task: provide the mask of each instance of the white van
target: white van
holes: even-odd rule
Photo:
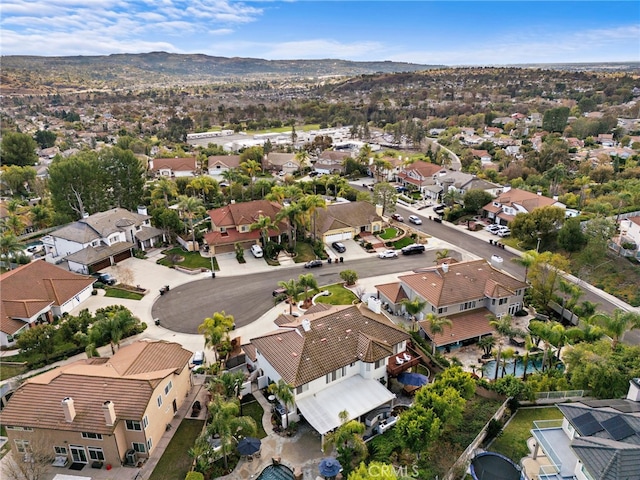
[[[195,366],[201,365],[203,364],[205,359],[204,352],[205,351],[196,351],[193,356],[192,362],[191,363]]]

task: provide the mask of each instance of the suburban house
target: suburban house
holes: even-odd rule
[[[520,189],[513,189],[509,187],[504,187],[503,192],[491,202],[483,207],[483,214],[497,224],[506,225],[513,220],[518,213],[531,213],[534,209],[546,206],[552,206],[566,209],[566,205],[554,199]]]
[[[614,147],[615,145],[615,141],[613,137],[613,134],[604,134],[602,133],[597,136],[596,142],[600,144],[604,147]]]
[[[333,242],[352,239],[362,232],[376,233],[381,231],[384,221],[382,217],[382,210],[380,206],[375,206],[369,202],[361,201],[338,203],[328,205],[326,209],[317,209],[315,212],[315,217],[312,221],[315,226],[315,233],[317,238],[321,238],[323,242],[329,244]]]
[[[15,345],[16,338],[22,331],[42,323],[51,323],[54,319],[72,310],[91,296],[95,279],[68,271],[42,260],[36,260],[1,275],[2,293],[0,300],[0,346],[7,347]]]
[[[427,187],[434,185],[433,178],[441,169],[441,166],[423,161],[418,161],[401,168],[401,169],[397,176],[399,182],[413,190],[419,190],[423,195],[427,195]]]
[[[573,403],[563,403],[556,405],[565,417],[560,421],[533,421],[534,427],[531,431],[536,441],[536,447],[532,456],[535,460],[541,448],[551,464],[540,467],[538,478],[544,480],[640,480],[640,378],[630,379],[630,385],[626,399],[584,400]]]
[[[186,177],[195,176],[197,172],[197,162],[195,157],[190,157],[186,158],[158,158],[149,160],[149,171],[155,176],[175,178],[176,177]]]
[[[388,381],[388,370],[407,358],[414,359],[406,350],[410,336],[381,313],[379,302],[374,302],[370,308],[365,304],[342,306],[317,305],[311,308],[301,317],[286,316],[291,323],[278,322],[280,327],[275,331],[250,340],[250,344],[254,367],[261,370],[268,381],[276,382],[281,379],[293,387],[295,409],[323,436],[341,425],[340,412],[346,409],[350,419],[357,419],[382,406],[389,406],[396,396],[385,387]]]
[[[471,343],[483,336],[491,334],[495,331],[490,324],[488,316],[500,317],[506,314],[513,314],[522,308],[524,295],[527,284],[506,273],[491,266],[486,260],[481,259],[465,262],[443,263],[437,266],[423,268],[412,273],[398,277],[398,282],[376,285],[378,296],[384,307],[396,314],[404,313],[403,299],[413,300],[417,298],[427,303],[422,312],[449,318],[452,322],[452,327],[445,326],[442,332],[434,334],[429,330],[429,322],[422,320],[422,313],[417,319],[421,335],[428,338],[438,347],[456,347]]]
[[[149,456],[165,432],[166,427],[183,403],[191,388],[190,361],[192,353],[176,343],[146,340],[133,343],[120,349],[111,357],[91,358],[79,360],[28,379],[16,390],[2,413],[2,423],[6,428],[9,443],[16,461],[31,461],[32,457],[48,455],[55,459],[55,465],[63,466],[69,463],[119,465],[123,463],[134,466]]]
[[[614,248],[622,254],[626,256],[635,256],[640,259],[640,216],[636,216],[619,220],[619,228],[620,234],[618,237]],[[625,247],[635,247],[633,248],[623,248]]]
[[[284,172],[286,174],[292,174],[299,170],[301,167],[296,159],[295,153],[278,153],[270,152],[265,158],[263,162],[263,169],[266,171]]]
[[[381,160],[387,161],[391,165],[391,169],[376,170],[375,161],[372,159],[369,160],[368,173],[371,176],[378,182],[390,182],[395,180],[400,172],[404,162],[408,160],[408,156],[403,159],[401,155],[395,156],[384,155]]]
[[[433,176],[433,185],[425,187],[426,193],[425,198],[436,201],[441,199],[441,197],[451,190],[456,190],[461,196],[470,190],[476,190],[478,189],[486,191],[493,196],[502,191],[502,186],[476,177],[475,175],[463,172],[443,169]]]
[[[471,152],[474,157],[480,160],[482,164],[491,163],[492,161],[492,157],[487,150],[480,150],[472,149]]]
[[[314,171],[324,174],[336,174],[345,173],[345,168],[344,163],[347,158],[351,158],[350,153],[346,152],[329,150],[325,150],[320,155],[314,165]]]
[[[222,174],[227,171],[238,168],[241,162],[239,155],[213,155],[208,157],[207,174],[219,180],[222,178]]]
[[[20,230],[16,232],[16,235],[23,235],[34,231],[35,229],[30,217],[28,214],[29,210],[28,206],[19,205],[17,209],[13,215],[10,211],[9,206],[4,200],[0,200],[0,220],[4,223],[7,228],[10,228],[10,216],[15,215],[19,220]]]
[[[251,230],[251,225],[257,222],[261,216],[268,217],[277,225],[279,229],[270,229],[268,233],[269,238],[277,237],[278,242],[281,234],[288,232],[288,225],[286,221],[277,222],[276,217],[282,207],[279,203],[262,199],[249,202],[233,203],[223,207],[208,211],[212,224],[212,231],[204,234],[204,240],[209,247],[211,253],[217,253],[234,252],[236,243],[240,243],[243,249],[248,249],[254,244],[259,243],[261,236],[260,230]]]
[[[69,264],[69,270],[86,274],[94,272],[115,264],[133,255],[132,250],[136,248],[143,250],[154,247],[165,240],[164,232],[150,225],[151,217],[146,214],[146,208],[140,207],[137,213],[131,212],[122,208],[116,208],[94,214],[60,228],[42,238],[47,260],[53,263],[58,263],[66,259]]]

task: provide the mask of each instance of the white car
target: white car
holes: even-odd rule
[[[495,224],[492,224],[485,227],[485,230],[489,232],[489,233],[496,234],[500,228],[500,226]]]
[[[263,257],[263,251],[260,245],[256,244],[255,244],[251,246],[251,253],[255,256],[253,257],[259,258]]]
[[[422,221],[418,216],[414,215],[410,215],[408,218],[408,220],[412,223],[417,225],[421,225],[422,223]]]
[[[497,235],[500,237],[506,237],[510,236],[510,229],[506,228],[504,229],[502,229],[498,230]]]
[[[388,249],[383,251],[378,254],[378,257],[382,259],[391,258],[398,258],[398,252],[392,249]]]

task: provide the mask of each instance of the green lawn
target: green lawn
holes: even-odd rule
[[[249,416],[255,420],[257,428],[256,438],[265,438],[267,434],[263,427],[262,423],[262,419],[264,411],[260,403],[255,400],[242,404],[242,412],[244,416]]]
[[[379,237],[384,240],[388,240],[392,238],[395,238],[398,234],[398,230],[394,227],[390,227],[383,230],[385,231],[380,234],[379,233]]]
[[[20,375],[27,371],[27,366],[9,365],[3,363],[0,369],[0,381]]]
[[[211,269],[211,259],[209,258],[202,257],[199,252],[188,252],[179,247],[177,247],[161,252],[167,256],[157,261],[157,263],[165,266],[171,266],[176,265],[188,268],[202,268]],[[214,256],[213,260],[214,266],[214,270],[219,270],[217,262]]]
[[[393,245],[395,249],[400,249],[408,245],[415,243],[415,240],[408,236],[406,236],[401,239],[395,242],[394,243]]]
[[[533,428],[533,421],[542,420],[551,420],[562,419],[563,415],[557,407],[534,408],[520,408],[505,428],[500,436],[490,445],[489,450],[503,454],[518,464],[521,458],[529,454],[529,450],[526,444],[527,439],[531,436],[530,430]]]
[[[192,447],[202,430],[204,423],[202,420],[184,419],[181,423],[149,479],[150,480],[173,480],[184,479],[186,475],[190,470],[192,462],[192,458],[187,454],[187,450]]]
[[[115,287],[106,287],[105,289],[106,291],[105,296],[110,297],[127,299],[136,300],[141,300],[144,296],[143,294],[122,289]]]
[[[297,263],[305,263],[311,260],[316,259],[316,255],[312,247],[309,243],[303,242],[296,242],[295,250],[297,255],[293,260]]]
[[[328,290],[331,294],[328,296],[321,296],[316,299],[317,303],[321,303],[335,305],[351,305],[357,298],[355,294],[346,288],[340,283],[326,286],[320,287],[320,291]]]

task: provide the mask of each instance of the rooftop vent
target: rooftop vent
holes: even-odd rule
[[[446,273],[449,271],[449,265],[447,263],[443,263],[442,266],[442,270],[445,274]]]
[[[303,330],[308,333],[311,329],[311,325],[309,320],[305,318],[306,319],[303,319],[301,323],[302,323]]]

